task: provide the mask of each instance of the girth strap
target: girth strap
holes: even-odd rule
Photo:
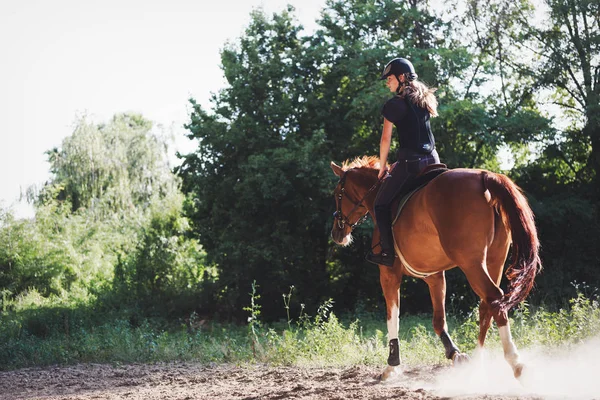
[[[399,258],[401,262],[409,273],[413,276],[419,278],[423,279],[428,277],[434,273],[426,273],[420,272],[411,267],[404,257],[394,236],[394,245],[395,251]],[[402,210],[410,198],[418,191],[426,185],[422,185],[409,193],[400,200],[398,207],[397,212],[393,221],[392,226],[395,224],[399,217]],[[394,234],[393,229],[392,230],[392,234]]]

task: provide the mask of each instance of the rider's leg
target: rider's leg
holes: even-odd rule
[[[394,263],[395,254],[393,246],[393,240],[391,218],[391,212],[390,207],[385,205],[377,208],[375,210],[377,226],[380,234],[380,240],[381,252],[377,253],[369,252],[366,257],[366,260],[375,264],[389,266],[387,267],[392,267]]]
[[[391,205],[394,199],[401,189],[405,182],[409,179],[411,175],[406,169],[404,160],[400,160],[391,172],[391,173],[383,182],[378,192],[375,202],[374,209],[377,226],[380,233],[380,238],[381,252],[376,254],[371,252],[366,256],[367,261],[380,265],[393,266],[395,254],[392,230],[392,224]]]
[[[371,252],[366,256],[367,261],[377,264],[389,266],[393,266],[395,253],[392,230],[392,215],[391,206],[393,201],[400,192],[405,183],[427,165],[440,162],[436,149],[430,154],[425,156],[406,151],[400,150],[397,155],[398,161],[388,177],[383,182],[378,192],[375,202],[374,210],[378,229],[380,233],[380,238],[381,252],[377,254]]]

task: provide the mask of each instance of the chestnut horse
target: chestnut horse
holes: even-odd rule
[[[471,287],[480,298],[478,347],[482,348],[493,317],[498,327],[505,357],[517,379],[521,374],[523,367],[511,336],[507,311],[525,299],[534,284],[534,279],[541,266],[538,253],[539,243],[531,209],[517,185],[504,175],[483,170],[467,169],[454,169],[440,174],[408,200],[393,228],[397,258],[392,268],[380,265],[380,280],[386,302],[388,337],[390,348],[388,364],[380,379],[386,380],[397,374],[400,361],[398,345],[399,292],[402,276],[407,275],[423,279],[429,287],[433,308],[433,328],[445,347],[446,357],[456,363],[469,359],[454,344],[448,334],[445,312],[445,296],[446,290],[445,271],[458,266],[466,276]],[[380,182],[378,181],[379,159],[374,157],[363,157],[339,166],[332,162],[331,167],[340,180],[334,192],[337,208],[331,236],[336,243],[346,246],[351,242],[352,229],[368,215],[374,216],[374,202]],[[513,246],[512,262],[506,273],[510,288],[506,294],[499,286],[511,242]],[[374,230],[373,246],[379,242],[378,228]]]

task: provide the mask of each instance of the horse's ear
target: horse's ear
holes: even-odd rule
[[[341,177],[343,173],[343,171],[341,167],[336,164],[332,161],[331,164],[330,164],[333,171],[338,177]]]

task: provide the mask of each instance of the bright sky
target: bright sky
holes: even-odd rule
[[[146,118],[168,127],[173,126],[178,137],[176,146],[183,151],[191,149],[181,127],[188,119],[188,98],[193,97],[208,109],[210,94],[226,85],[220,69],[220,52],[227,40],[234,40],[242,34],[250,19],[249,12],[259,6],[269,13],[282,11],[288,3],[296,8],[296,16],[308,32],[312,31],[326,0],[104,0],[100,1],[64,0],[0,0],[0,207],[11,206],[18,216],[24,217],[33,215],[32,208],[16,200],[32,184],[42,185],[49,177],[49,167],[44,152],[60,145],[63,139],[72,133],[74,121],[78,115],[87,114],[95,122],[106,121],[116,113],[130,111],[142,113]]]

